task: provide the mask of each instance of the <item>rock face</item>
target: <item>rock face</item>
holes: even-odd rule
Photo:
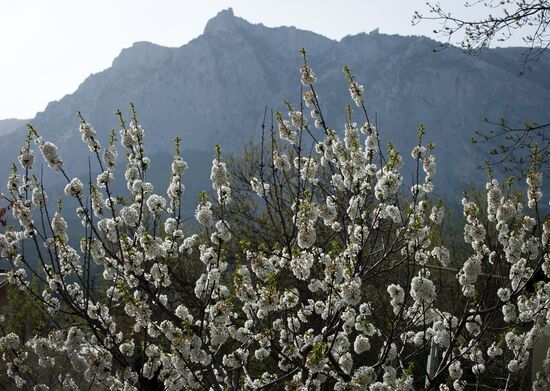
[[[156,154],[171,151],[171,140],[177,136],[183,138],[183,148],[211,152],[214,144],[220,143],[225,151],[236,151],[250,139],[259,141],[260,124],[266,107],[284,111],[282,101],[285,97],[297,105],[300,96],[299,69],[301,62],[298,48],[306,48],[311,66],[318,76],[317,87],[329,125],[337,130],[343,127],[345,106],[351,103],[341,68],[347,64],[366,88],[368,108],[385,140],[392,140],[405,156],[416,141],[417,125],[426,124],[427,139],[435,142],[439,165],[436,183],[451,191],[484,180],[485,175],[475,169],[488,149],[469,144],[475,130],[484,129],[483,118],[505,118],[514,123],[548,120],[550,101],[550,55],[533,64],[533,71],[519,78],[521,48],[487,50],[480,56],[470,56],[452,47],[437,53],[431,51],[438,43],[423,37],[406,37],[376,33],[349,36],[337,41],[292,27],[268,28],[260,24],[251,24],[237,16],[229,9],[221,12],[208,22],[202,35],[180,48],[168,48],[146,42],[139,42],[121,52],[110,68],[87,78],[74,93],[50,104],[31,121],[44,137],[57,143],[65,160],[70,161],[72,174],[84,173],[88,164],[86,148],[81,143],[75,113],[80,110],[105,141],[110,130],[119,126],[113,112],[134,102],[146,133],[148,151]],[[13,161],[23,138],[20,131],[0,138],[0,154],[5,162]],[[5,178],[9,163],[0,168],[0,179]],[[357,122],[364,121],[357,112]]]

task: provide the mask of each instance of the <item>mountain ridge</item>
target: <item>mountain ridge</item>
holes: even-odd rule
[[[300,97],[299,68],[302,62],[297,50],[305,46],[311,65],[319,78],[316,87],[331,127],[341,130],[345,119],[344,108],[350,102],[341,68],[348,64],[361,84],[366,84],[367,107],[376,116],[384,143],[391,138],[404,155],[416,142],[416,129],[419,123],[426,123],[427,138],[436,141],[441,170],[452,179],[441,180],[441,184],[464,187],[484,176],[475,170],[486,151],[469,143],[470,136],[483,126],[483,118],[507,118],[513,123],[543,120],[550,102],[550,62],[547,55],[534,65],[534,71],[518,79],[514,73],[514,58],[520,48],[492,49],[474,57],[465,55],[460,49],[451,47],[436,53],[431,50],[439,43],[426,37],[389,35],[378,33],[349,35],[338,41],[294,27],[266,27],[235,16],[232,10],[223,10],[207,23],[202,35],[179,47],[165,47],[148,42],[137,42],[121,51],[109,68],[86,77],[75,92],[49,104],[31,122],[45,138],[57,143],[65,159],[71,161],[75,176],[86,169],[88,163],[80,158],[88,153],[80,140],[76,112],[80,111],[95,128],[104,144],[111,129],[119,127],[113,111],[135,102],[139,118],[147,132],[146,148],[152,153],[170,152],[170,140],[177,136],[183,138],[183,148],[210,152],[216,143],[229,152],[239,151],[248,140],[259,141],[258,133],[265,108],[284,111],[282,101],[285,97],[298,106]],[[18,132],[0,138],[0,154],[15,160],[13,144],[22,145],[23,138]],[[6,168],[0,168],[0,178],[7,176]]]
[[[28,122],[28,120],[22,119],[13,118],[10,118],[6,119],[0,120],[0,136],[7,134],[9,134],[15,132],[23,126]]]

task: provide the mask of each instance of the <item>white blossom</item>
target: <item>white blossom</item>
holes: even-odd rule
[[[63,162],[60,157],[58,151],[57,146],[50,142],[42,142],[40,145],[40,150],[44,159],[49,166],[59,171],[63,168]]]
[[[83,185],[79,178],[73,178],[65,187],[65,194],[72,197],[78,197],[82,196],[83,192]]]
[[[162,196],[154,194],[153,194],[148,197],[146,204],[147,203],[148,210],[153,214],[157,214],[164,210],[166,205],[166,200]]]

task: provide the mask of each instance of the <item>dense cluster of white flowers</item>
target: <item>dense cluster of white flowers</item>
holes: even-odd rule
[[[300,72],[301,76],[301,81],[303,85],[310,85],[315,83],[316,78],[314,73],[309,66],[305,65],[301,68]]]
[[[95,152],[99,151],[101,147],[97,139],[96,133],[92,126],[88,123],[83,122],[80,126],[80,132],[82,136],[82,140],[89,146],[90,151]]]
[[[40,150],[44,159],[49,166],[59,171],[63,167],[63,163],[59,155],[58,151],[57,146],[50,142],[40,142]]]
[[[261,163],[259,175],[246,178],[243,186],[234,186],[233,178],[218,149],[209,175],[216,195],[210,202],[203,192],[194,214],[201,231],[190,236],[182,218],[183,175],[187,168],[176,144],[165,195],[146,181],[150,161],[144,149],[145,132],[134,117],[127,127],[121,117],[120,146],[113,139],[103,151],[91,124],[81,123],[81,137],[98,160],[97,182],[85,187],[82,180],[68,176],[56,146],[32,134],[46,162],[66,178],[65,194],[77,205],[75,213],[83,227],[69,227],[68,211],[60,206],[50,219],[47,196],[41,185],[14,171],[9,180],[7,198],[18,226],[0,234],[0,257],[12,265],[7,280],[24,290],[32,290],[28,274],[39,276],[43,284],[34,294],[44,309],[61,324],[27,341],[12,333],[0,334],[0,347],[9,380],[18,388],[33,386],[35,390],[97,388],[126,391],[161,387],[166,390],[198,389],[377,390],[411,390],[425,385],[431,389],[458,390],[492,381],[488,374],[499,364],[499,375],[513,382],[513,374],[526,369],[534,346],[540,338],[550,334],[550,224],[543,222],[539,209],[542,175],[532,170],[527,179],[527,213],[518,197],[510,198],[495,178],[488,181],[486,210],[465,195],[463,202],[467,256],[455,253],[439,234],[445,208],[431,200],[436,164],[432,146],[417,145],[410,154],[419,171],[410,193],[403,191],[403,157],[390,145],[387,157],[380,151],[378,130],[365,118],[361,127],[349,117],[340,133],[326,127],[313,85],[316,77],[306,61],[299,74],[306,90],[302,98],[325,137],[311,133],[304,114],[288,105],[288,118],[277,113],[278,139],[273,138],[267,164]],[[252,202],[261,202],[260,232],[243,232],[231,219],[241,217]],[[120,147],[126,156],[124,176],[128,194],[113,194]],[[366,114],[364,89],[345,68],[351,97]],[[550,361],[548,357],[532,385],[537,391],[549,385]],[[26,173],[32,170],[34,153],[28,141],[18,158]],[[103,282],[99,290],[90,283],[92,264]],[[50,376],[33,376],[48,371],[55,373],[56,384],[46,384]],[[260,195],[243,203],[235,192]],[[82,237],[78,246],[73,248],[73,235]],[[37,252],[29,254],[27,243]],[[506,330],[499,336],[492,330]]]
[[[82,196],[83,192],[83,186],[82,181],[78,178],[73,178],[65,187],[65,194],[71,197],[78,197]]]
[[[364,86],[359,84],[355,81],[354,80],[350,80],[349,85],[349,91],[352,98],[357,106],[361,107],[364,103],[363,93],[364,91]]]
[[[198,205],[195,213],[195,217],[198,222],[204,226],[207,227],[211,226],[213,223],[213,213],[211,209],[212,204],[208,201],[203,201]]]
[[[146,204],[148,208],[151,213],[156,215],[160,214],[165,207],[166,206],[166,202],[165,198],[161,196],[156,194],[151,194],[147,199]]]

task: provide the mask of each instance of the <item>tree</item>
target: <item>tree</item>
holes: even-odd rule
[[[509,124],[502,118],[497,122],[492,122],[486,119],[485,122],[488,126],[488,130],[482,131],[476,131],[476,136],[471,138],[473,143],[483,142],[491,145],[490,156],[485,162],[485,166],[491,169],[500,168],[521,178],[526,178],[534,163],[541,171],[546,172],[550,162],[550,123],[541,124],[533,123],[527,123],[522,127],[516,127]]]
[[[486,209],[464,196],[464,239],[470,250],[466,259],[452,259],[439,231],[444,212],[442,204],[431,200],[435,170],[434,145],[424,143],[425,131],[422,126],[410,157],[416,161],[416,175],[411,191],[403,191],[401,169],[404,157],[390,144],[384,153],[365,105],[364,90],[348,68],[343,68],[356,112],[349,107],[343,137],[329,126],[315,89],[315,76],[304,53],[301,75],[303,98],[296,106],[287,101],[288,114],[274,113],[272,126],[265,131],[255,166],[233,178],[218,146],[211,166],[213,197],[201,194],[194,216],[202,228],[196,233],[186,232],[182,217],[183,175],[187,166],[176,143],[166,196],[156,193],[147,179],[150,160],[145,153],[145,134],[132,107],[130,124],[118,112],[128,194],[113,194],[111,190],[117,173],[117,136],[103,149],[93,128],[81,117],[80,132],[97,162],[85,181],[72,176],[53,143],[43,140],[32,126],[19,158],[23,172],[10,175],[6,197],[20,226],[8,228],[0,237],[1,256],[11,264],[10,282],[22,289],[30,289],[28,273],[42,280],[44,289],[36,297],[42,309],[56,318],[56,329],[26,340],[0,326],[0,346],[10,379],[19,387],[78,389],[77,382],[112,390],[251,389],[286,389],[359,390],[462,389],[473,385],[494,388],[523,388],[532,381],[516,375],[526,368],[534,343],[549,332],[550,274],[550,225],[541,213],[540,173],[533,170],[528,178],[525,210],[522,200],[502,190],[495,178],[488,181]],[[43,184],[32,176],[35,143],[47,164],[67,180],[65,192],[82,224],[68,227],[66,216],[73,213],[68,199],[54,207],[47,199]],[[36,357],[39,364],[59,374],[54,385],[34,376]],[[532,383],[539,390],[548,383],[549,364]],[[70,246],[69,235],[81,231],[80,246]],[[99,268],[103,283],[94,285],[92,264]],[[61,367],[51,357],[67,357],[72,368]],[[95,169],[99,172],[93,184],[91,177]]]
[[[435,20],[440,22],[439,26],[434,32],[443,35],[450,43],[457,35],[459,45],[463,48],[469,50],[478,50],[490,47],[493,41],[504,42],[508,40],[514,35],[520,35],[528,49],[525,53],[524,64],[528,65],[529,61],[536,60],[550,46],[550,40],[547,30],[550,24],[550,3],[546,0],[475,0],[471,2],[465,2],[464,7],[481,9],[480,17],[472,19],[458,17],[447,11],[438,3],[427,2],[428,11],[427,15],[417,11],[413,18],[413,23],[418,23],[423,20]]]
[[[471,19],[458,17],[447,11],[438,3],[427,2],[427,14],[417,11],[413,17],[413,25],[425,21],[437,21],[440,25],[433,31],[448,39],[443,48],[453,42],[470,52],[476,52],[490,47],[494,41],[505,42],[513,36],[519,35],[527,47],[523,55],[523,67],[521,73],[529,70],[531,64],[545,54],[550,44],[550,35],[547,31],[550,24],[550,2],[546,0],[477,0],[463,3],[465,7],[480,10],[480,17]],[[512,171],[525,179],[529,166],[529,152],[536,152],[538,163],[542,167],[547,167],[550,156],[550,137],[548,133],[550,122],[538,123],[526,123],[521,126],[507,123],[505,119],[486,120],[489,129],[477,133],[474,142],[482,141],[492,143],[491,151],[492,159],[486,159],[489,167],[502,166],[507,171]]]

